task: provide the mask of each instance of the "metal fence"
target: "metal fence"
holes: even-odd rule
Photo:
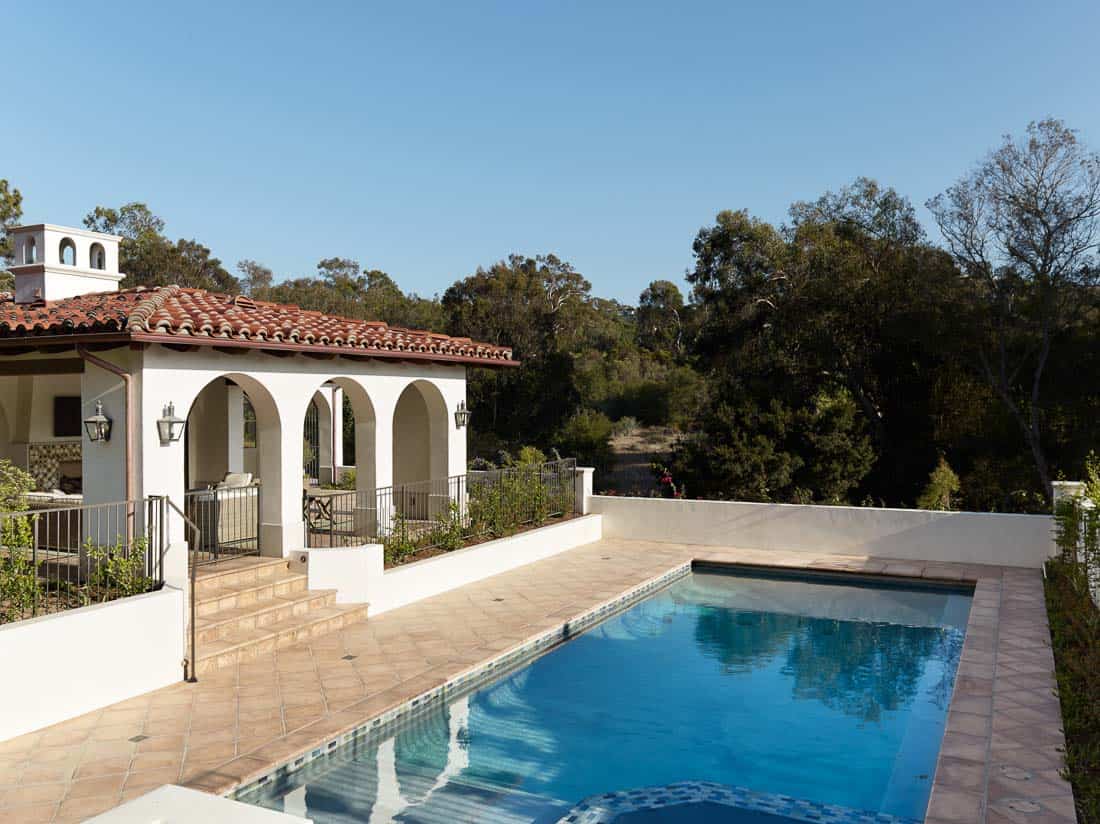
[[[66,507],[45,507],[16,512],[0,512],[0,623],[11,622],[155,590],[163,585],[163,556],[167,543],[167,506],[164,498],[153,497],[142,500]]]
[[[360,545],[364,543],[384,543],[391,561],[425,549],[452,550],[481,539],[504,536],[524,526],[540,524],[548,519],[572,514],[575,500],[576,459],[473,472],[438,480],[413,482],[370,490],[345,491],[331,490],[307,490],[302,501],[307,544],[310,548]]]
[[[260,554],[260,522],[261,486],[258,481],[245,486],[190,491],[184,495],[184,516],[197,529],[189,531],[190,563],[202,565],[227,558]]]

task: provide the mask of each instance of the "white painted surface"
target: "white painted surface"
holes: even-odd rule
[[[184,653],[183,592],[167,587],[159,591],[0,626],[0,659],[3,675],[0,679],[0,740],[4,740],[182,680],[182,661]]]
[[[404,364],[364,360],[318,361],[302,357],[275,358],[254,352],[233,355],[207,350],[180,352],[153,345],[140,354],[139,399],[141,426],[138,441],[141,471],[138,496],[164,495],[181,504],[183,495],[183,442],[161,445],[155,423],[165,403],[174,402],[177,410],[189,409],[205,386],[229,376],[246,392],[257,413],[258,459],[255,474],[262,478],[261,529],[264,554],[285,556],[303,548],[302,497],[302,434],[306,406],[324,383],[334,380],[350,397],[357,416],[357,470],[361,489],[366,485],[389,486],[394,478],[392,434],[394,415],[401,392],[414,383],[427,384],[444,410],[453,410],[466,394],[465,367],[430,363]],[[463,473],[466,465],[466,432],[455,428],[448,414],[432,432],[431,474],[440,477]],[[172,540],[184,540],[183,528],[176,518],[171,520]],[[87,371],[85,375],[85,405],[88,401]]]
[[[10,228],[8,234],[12,238],[15,265],[9,267],[15,278],[15,298],[17,303],[28,303],[40,297],[46,300],[56,300],[88,293],[114,291],[123,277],[118,271],[118,247],[121,237],[89,231],[85,229],[44,224]],[[63,240],[70,242],[75,248],[75,262],[67,263],[62,259],[60,248]],[[94,268],[91,252],[93,245],[102,248],[104,254],[103,269]],[[26,247],[33,242],[35,252],[34,263],[28,262]]]
[[[591,467],[577,467],[574,490],[575,498],[574,504],[576,512],[583,515],[590,514],[591,498],[593,494],[593,482],[595,469]]]
[[[311,819],[254,806],[192,789],[167,784],[115,808],[87,820],[84,824],[194,824],[198,822],[205,824],[309,824]]]
[[[598,540],[603,536],[600,515],[589,515],[474,546],[385,571],[379,585],[369,583],[367,597],[372,615],[412,603],[525,565]]]
[[[980,563],[1039,568],[1053,552],[1051,516],[777,504],[592,496],[591,512],[603,514],[605,537],[782,551],[831,552],[916,560]]]
[[[370,603],[373,584],[375,588],[381,584],[384,564],[383,546],[379,544],[368,544],[363,546],[303,550],[302,556],[308,559],[306,565],[309,590],[332,589],[337,591],[336,604]]]

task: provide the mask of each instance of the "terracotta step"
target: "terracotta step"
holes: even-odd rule
[[[210,591],[221,589],[250,586],[285,574],[289,569],[289,561],[285,558],[244,557],[220,561],[214,564],[200,566],[196,573],[196,593],[200,599]]]
[[[284,572],[251,584],[240,584],[215,588],[208,588],[205,594],[196,596],[196,615],[201,618],[209,617],[219,612],[251,607],[276,598],[306,592],[308,588],[308,579],[306,575]]]
[[[306,589],[263,599],[247,606],[223,609],[198,617],[196,623],[196,638],[200,647],[209,641],[224,640],[236,630],[245,631],[259,629],[298,616],[305,616],[315,609],[335,605],[335,592],[330,590],[310,590]]]
[[[232,665],[340,629],[349,624],[365,620],[368,612],[368,604],[356,604],[345,606],[336,605],[314,608],[304,615],[297,616],[256,629],[234,629],[221,639],[199,644],[197,652],[197,673],[200,677],[219,668]]]

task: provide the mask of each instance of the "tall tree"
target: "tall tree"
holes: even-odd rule
[[[1001,145],[956,184],[927,203],[963,275],[971,318],[981,334],[976,356],[979,369],[1019,427],[1045,494],[1051,494],[1051,472],[1044,442],[1044,378],[1054,340],[1067,332],[1093,300],[1100,272],[1096,257],[1100,219],[1100,154],[1088,151],[1064,122],[1051,119],[1030,123],[1022,140],[1006,134]]]
[[[11,240],[8,236],[8,230],[19,223],[22,216],[22,195],[19,189],[11,187],[8,180],[0,178],[0,264],[11,265],[13,252]],[[4,269],[0,267],[0,291],[10,291],[14,289],[14,279],[11,274]]]
[[[162,234],[166,223],[143,203],[133,201],[117,209],[99,206],[85,216],[84,225],[91,230],[120,235],[120,269],[126,275],[123,286],[157,286],[174,285],[235,293],[240,289],[239,281],[223,267],[220,260],[212,256],[211,250],[196,240],[179,239],[174,243]]]
[[[273,273],[271,269],[251,259],[238,261],[237,268],[242,291],[246,294],[256,298],[264,298],[273,284]]]
[[[665,353],[675,357],[682,355],[684,343],[685,309],[683,296],[676,284],[666,280],[655,280],[640,295],[638,307],[636,312],[637,340],[639,345],[652,351]]]
[[[22,195],[19,189],[11,187],[7,179],[0,179],[0,260],[11,265],[12,259],[12,252],[11,241],[7,234],[10,228],[18,224],[22,216]]]

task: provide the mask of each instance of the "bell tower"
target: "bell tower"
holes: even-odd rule
[[[41,300],[52,301],[90,293],[116,291],[124,275],[119,272],[119,250],[120,236],[48,224],[37,224],[11,228],[8,233],[13,245],[14,263],[10,268],[15,280],[15,302],[25,304]]]

